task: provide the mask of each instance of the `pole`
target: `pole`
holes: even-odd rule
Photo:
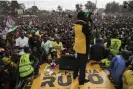
[[[95,4],[97,10],[97,0],[96,0],[96,3]]]
[[[131,6],[127,1],[126,4],[132,8],[133,8],[133,6]]]
[[[96,29],[96,32],[95,37],[96,37],[98,33],[98,29],[96,27],[94,23],[93,22],[94,27],[93,25],[93,29]],[[97,0],[96,1],[95,5],[96,7],[95,11],[96,9],[97,11]],[[97,13],[98,15],[98,12]]]
[[[35,5],[35,0],[34,2],[34,7]]]

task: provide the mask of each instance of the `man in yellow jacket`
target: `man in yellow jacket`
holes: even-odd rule
[[[76,67],[74,71],[73,79],[76,79],[77,75],[78,77],[78,72],[80,73],[79,78],[79,85],[85,85],[83,84],[89,82],[89,80],[85,79],[85,71],[88,58],[88,56],[90,45],[90,32],[89,27],[87,22],[88,14],[88,13],[81,11],[80,11],[77,16],[79,20],[78,20],[76,24],[74,25],[75,37],[74,49],[77,54],[77,60]]]
[[[123,75],[123,89],[133,89],[133,66],[132,64],[132,68],[125,71]]]

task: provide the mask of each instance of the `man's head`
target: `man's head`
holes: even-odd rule
[[[78,11],[77,17],[79,20],[83,20],[86,21],[88,17],[89,13],[87,12],[80,11],[79,13]]]
[[[104,42],[105,41],[101,38],[97,38],[96,41],[97,44],[103,44]]]
[[[108,58],[110,60],[112,60],[113,56],[114,57],[112,53],[109,53]]]
[[[57,36],[54,38],[56,42],[60,42],[60,38]]]
[[[45,43],[48,39],[49,41],[49,37],[47,36],[45,36],[43,40],[44,40]]]
[[[123,50],[121,53],[121,54],[125,60],[128,60],[130,55],[130,52],[126,50]]]
[[[34,38],[36,37],[35,32],[32,33],[32,34],[33,39]]]
[[[24,38],[25,34],[23,31],[20,35],[22,39]]]

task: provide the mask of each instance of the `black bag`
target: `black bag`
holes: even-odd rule
[[[62,56],[59,63],[59,69],[62,70],[74,70],[76,65],[76,60],[75,56],[72,56],[68,55],[66,56]]]

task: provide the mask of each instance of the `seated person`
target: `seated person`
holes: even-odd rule
[[[45,36],[42,43],[43,52],[44,52],[42,56],[43,57],[43,60],[45,60],[48,61],[49,58],[50,58],[50,54],[53,47],[53,45],[52,45],[52,41],[50,41],[49,37],[47,36]],[[44,59],[45,58],[45,59]]]
[[[109,68],[110,66],[111,61],[113,57],[114,56],[110,53],[108,53],[107,58],[100,60],[102,61],[92,62],[91,65],[96,64],[104,64],[106,68]]]
[[[112,60],[110,66],[110,73],[114,83],[117,85],[116,89],[122,89],[122,76],[126,68],[126,61],[128,60],[129,56],[129,52],[128,51],[124,51],[120,54],[122,55],[116,55]]]
[[[11,87],[11,83],[12,84],[16,81],[12,78],[14,78],[13,75],[14,77],[13,73],[14,75],[14,71],[17,67],[17,63],[16,65],[10,58],[9,52],[5,52],[5,55],[3,59],[2,59],[4,67],[3,65],[3,68],[1,68],[0,73],[0,81],[3,85],[4,83],[4,89],[12,89]],[[11,75],[12,73],[12,77]],[[12,82],[12,80],[13,80],[13,81]]]
[[[23,78],[31,77],[33,74],[34,72],[34,78],[38,77],[39,75],[40,77],[39,70],[39,60],[32,55],[31,56],[30,50],[27,46],[26,48],[25,46],[24,51],[26,54],[25,53],[22,57],[21,55],[19,66],[19,70],[20,76],[23,80]]]
[[[28,42],[29,38],[26,37],[24,32],[22,32],[19,38],[16,39],[16,48],[19,49],[20,53],[19,51],[19,55],[21,55],[25,54],[24,51],[24,47],[28,47],[29,46]]]
[[[57,58],[60,58],[63,50],[64,50],[62,43],[63,42],[61,42],[59,37],[55,37],[55,40],[52,45],[54,46],[52,47],[56,50],[57,54]]]
[[[57,53],[55,49],[52,49],[51,52],[51,67],[56,67],[56,65],[57,59],[56,61],[57,57]]]
[[[123,89],[133,89],[133,83],[132,85],[133,79],[133,64],[130,69],[126,70],[123,75]]]
[[[96,42],[96,44],[92,45],[90,49],[90,59],[96,61],[100,61],[105,58],[106,51],[103,44],[102,45],[103,40],[99,39],[97,39]]]
[[[16,65],[10,58],[9,52],[6,52],[4,58],[1,60],[3,60],[3,64],[6,65],[11,65],[13,67],[17,67],[17,63]]]
[[[40,58],[42,53],[41,52],[41,42],[37,35],[34,33],[33,33],[31,38],[29,38],[28,43],[30,48],[31,48],[33,55],[39,59],[41,65],[43,62],[41,58]]]

